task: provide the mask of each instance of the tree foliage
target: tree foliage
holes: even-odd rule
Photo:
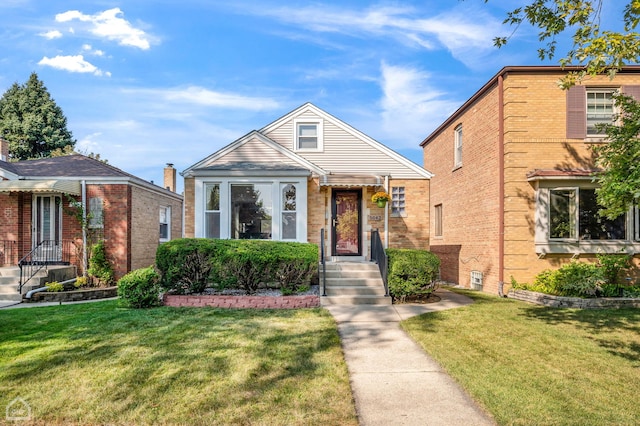
[[[571,71],[561,81],[561,87],[567,88],[579,82],[584,76],[607,73],[613,76],[624,65],[637,62],[640,55],[640,35],[635,30],[640,20],[640,0],[629,0],[622,9],[622,17],[623,31],[617,31],[601,28],[601,12],[605,0],[530,0],[529,4],[519,7],[508,13],[504,23],[518,28],[522,23],[528,23],[539,30],[539,41],[544,45],[537,50],[540,59],[553,59],[556,54],[557,41],[556,37],[565,32],[572,32],[573,46],[559,62],[562,66],[573,65],[585,65],[584,71]],[[504,46],[511,37],[494,37],[494,44],[498,47]]]
[[[50,156],[51,152],[57,149],[63,150],[73,148],[76,142],[67,128],[67,120],[60,108],[51,97],[48,91],[36,73],[32,73],[27,81],[23,86],[15,83],[5,92],[0,100],[0,135],[9,142],[9,157],[13,160],[23,160]]]
[[[604,171],[596,175],[595,180],[601,185],[596,191],[598,203],[605,208],[600,212],[611,220],[627,212],[632,205],[640,200],[640,102],[631,97],[620,94],[613,95],[619,112],[616,118],[616,123],[605,127],[608,138],[608,142],[593,148],[596,155],[596,164]]]

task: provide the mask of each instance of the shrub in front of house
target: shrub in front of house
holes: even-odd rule
[[[387,249],[386,251],[388,258],[388,273],[387,277],[390,294],[395,301],[404,302],[408,297],[427,296],[437,289],[437,285],[436,281],[440,265],[440,260],[436,255],[428,251],[423,250],[405,249]]]
[[[129,272],[120,279],[117,284],[118,288],[117,293],[120,299],[128,306],[134,308],[147,308],[161,305],[160,295],[161,289],[159,282],[159,276],[153,266],[139,269]]]
[[[114,280],[114,270],[108,258],[104,241],[100,241],[91,247],[91,255],[89,259],[89,266],[87,271],[88,276],[99,283],[100,285],[109,286],[113,284]]]
[[[156,264],[161,274],[161,285],[173,294],[200,293],[209,285],[218,289],[231,288],[243,289],[247,294],[253,293],[262,285],[278,285],[286,295],[308,288],[310,277],[317,273],[318,249],[315,244],[258,240],[228,240],[184,238],[170,241],[159,246],[156,256]]]
[[[640,287],[620,284],[622,273],[630,268],[630,256],[619,254],[599,254],[597,263],[589,263],[573,261],[555,270],[549,269],[543,271],[537,275],[532,283],[517,283],[512,278],[512,285],[514,289],[521,289],[553,295],[571,297],[595,297],[599,296],[610,297],[620,296],[635,297],[640,293]]]

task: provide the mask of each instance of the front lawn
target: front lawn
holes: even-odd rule
[[[319,309],[278,311],[162,308],[139,310],[121,308],[116,301],[76,305],[4,310],[0,311],[0,408],[4,409],[14,398],[21,397],[31,406],[33,423],[42,424],[243,424],[266,425],[317,424],[357,424],[347,372],[335,323],[326,311]]]
[[[474,304],[463,308],[427,314],[404,321],[401,326],[432,356],[477,400],[503,425],[640,425],[640,310],[632,309],[583,310],[548,308],[474,292],[461,291],[476,300]]]

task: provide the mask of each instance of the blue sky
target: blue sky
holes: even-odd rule
[[[0,93],[4,93],[14,82],[24,83],[34,70],[63,111],[80,151],[100,153],[109,163],[145,179],[161,183],[163,166],[170,161],[180,171],[252,130],[260,128],[309,101],[422,166],[421,141],[504,65],[553,65],[537,59],[537,34],[532,28],[521,27],[506,48],[493,48],[492,37],[511,33],[512,29],[501,24],[507,10],[517,7],[522,1],[436,0],[379,2],[357,1],[247,1],[185,0],[125,1],[91,0],[74,1],[4,0],[0,5]]]

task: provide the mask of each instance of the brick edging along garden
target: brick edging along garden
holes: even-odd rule
[[[507,297],[518,300],[537,304],[550,307],[589,309],[608,308],[640,308],[640,299],[634,298],[589,298],[567,297],[550,295],[526,290],[510,290]]]
[[[218,295],[169,295],[165,294],[163,298],[165,306],[176,307],[203,307],[236,308],[271,309],[291,309],[320,307],[320,299],[318,295],[288,296],[252,296],[248,295],[244,296]]]

